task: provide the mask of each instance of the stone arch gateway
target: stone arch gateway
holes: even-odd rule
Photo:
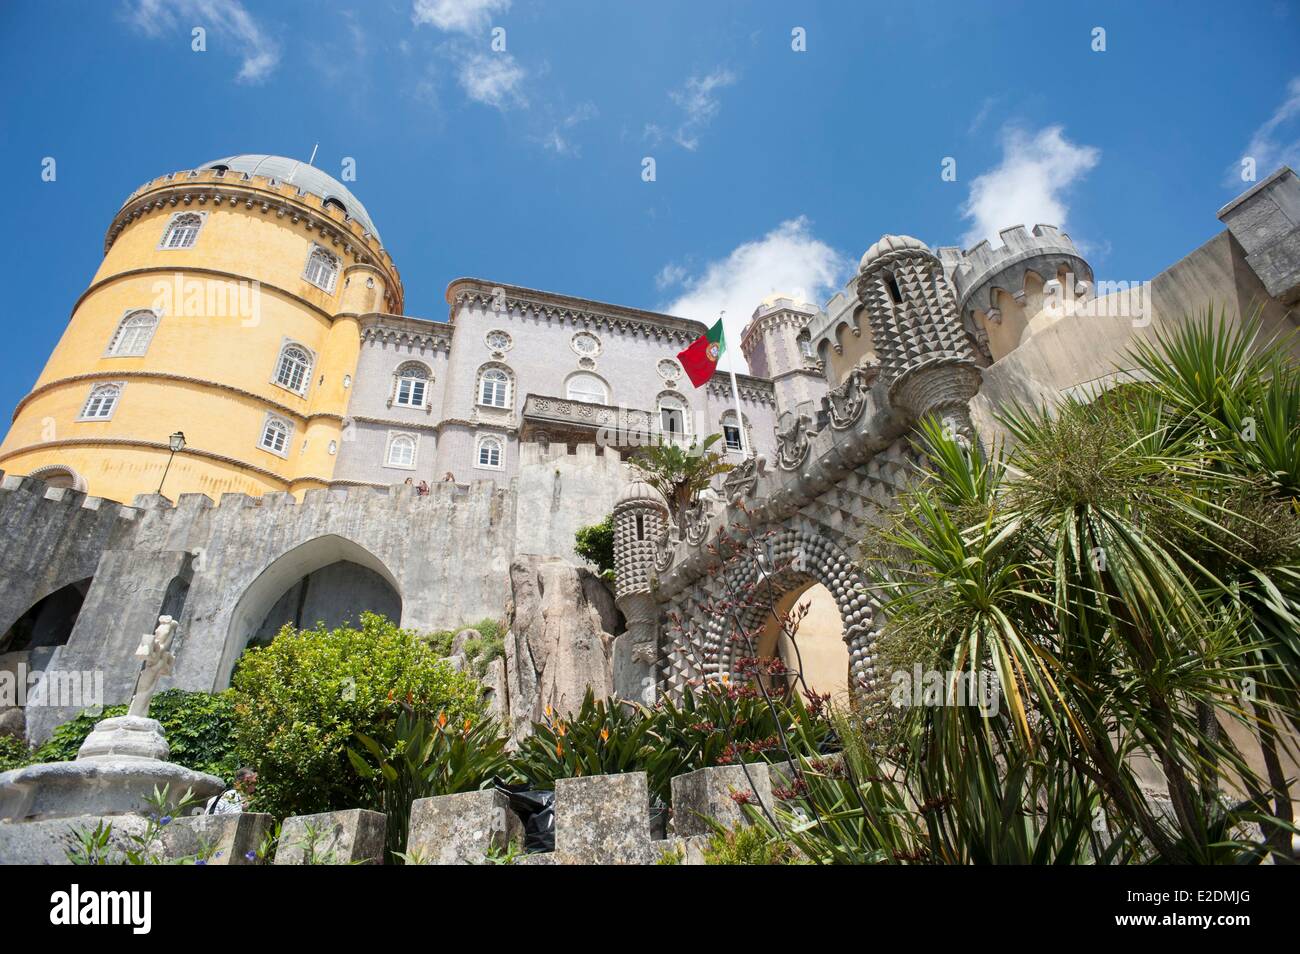
[[[976,355],[962,325],[952,290],[937,258],[921,241],[905,236],[885,236],[864,254],[855,286],[870,325],[878,362],[856,366],[827,397],[814,421],[811,411],[787,412],[777,429],[775,461],[751,456],[725,478],[721,501],[702,498],[678,515],[635,484],[615,508],[619,602],[629,620],[629,638],[638,666],[616,667],[616,679],[653,680],[659,691],[674,695],[700,680],[734,673],[737,658],[736,633],[749,631],[780,595],[813,579],[827,588],[839,609],[849,660],[850,689],[870,694],[882,688],[882,674],[876,672],[874,642],[880,625],[879,602],[862,571],[860,545],[864,530],[884,516],[924,463],[915,441],[916,423],[930,416],[961,441],[975,440],[968,407],[981,381]],[[749,540],[758,558],[728,562],[719,543],[737,535]],[[745,618],[735,619],[717,611],[738,593],[751,594]],[[635,543],[632,519],[660,528],[653,547]]]

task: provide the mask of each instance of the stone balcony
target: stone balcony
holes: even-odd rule
[[[656,421],[654,412],[638,409],[579,401],[544,395],[529,394],[525,397],[520,428],[520,440],[539,443],[594,444],[600,446],[623,446],[632,436],[632,442],[644,443]]]

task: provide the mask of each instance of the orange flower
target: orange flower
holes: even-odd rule
[[[438,724],[440,729],[445,727],[447,723],[448,719],[445,711],[441,711],[439,715],[438,720]]]
[[[609,736],[610,734],[608,728],[602,728],[600,735],[602,741],[608,741]]]
[[[472,724],[472,720],[470,718],[466,718],[463,725],[463,730],[464,734],[468,735]]]
[[[557,742],[556,747],[556,753],[557,757],[563,757],[564,753],[563,746],[561,742]]]
[[[558,724],[557,730],[558,734],[562,737],[567,735],[567,725],[562,722]]]

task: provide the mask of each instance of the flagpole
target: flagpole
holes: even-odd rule
[[[742,411],[737,380],[734,368],[734,360],[729,360],[729,369],[733,400],[737,417],[737,426],[740,434],[742,459],[748,458],[749,454],[748,436],[746,432],[744,416]],[[730,349],[726,346],[725,327],[724,323],[723,332],[724,354]],[[720,319],[726,314],[724,310],[720,315]]]

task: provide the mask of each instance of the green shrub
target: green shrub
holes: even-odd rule
[[[781,865],[794,863],[794,854],[789,845],[780,839],[771,837],[763,828],[738,822],[732,829],[719,829],[712,836],[703,853],[707,865]]]
[[[239,764],[234,753],[233,736],[234,696],[230,690],[217,694],[189,691],[174,688],[157,693],[151,701],[149,715],[160,722],[171,751],[170,762],[230,780]],[[128,706],[106,706],[96,714],[86,711],[56,728],[49,739],[33,753],[31,761],[44,763],[75,760],[78,751],[96,724],[104,719],[127,714]]]
[[[0,735],[0,773],[23,767],[33,761],[33,754],[26,742],[22,739],[9,735]]]
[[[422,638],[378,615],[363,612],[360,627],[344,626],[330,630],[321,625],[311,631],[285,626],[268,646],[247,650],[235,672],[235,747],[241,761],[258,769],[258,785],[252,801],[255,808],[280,817],[373,805],[373,794],[350,764],[345,751],[356,733],[381,734],[406,703],[416,715],[434,718],[443,712],[454,725],[481,715],[480,687],[470,676],[453,671]]]
[[[387,815],[386,841],[387,857],[405,860],[411,805],[415,799],[479,790],[506,769],[505,739],[496,720],[467,718],[455,723],[443,712],[435,720],[417,716],[405,706],[395,722],[385,725],[377,736],[356,733],[356,744],[346,750],[354,772],[368,784],[376,807]]]
[[[470,673],[476,678],[482,678],[492,660],[504,657],[505,651],[504,645],[505,627],[499,620],[484,619],[470,626],[463,626],[456,630],[442,630],[433,632],[421,637],[441,658],[451,656],[455,635],[463,629],[470,628],[477,630],[480,635],[467,640],[462,649]]]
[[[534,723],[532,734],[522,741],[510,765],[516,775],[536,788],[552,789],[556,779],[640,771],[646,771],[651,792],[666,801],[673,768],[677,763],[677,754],[664,747],[653,733],[654,721],[643,706],[625,702],[597,700],[589,689],[578,712],[569,718],[548,713],[545,721]]]
[[[575,553],[580,557],[595,565],[601,572],[601,576],[612,575],[615,568],[614,555],[614,536],[612,514],[599,523],[577,529],[575,536]]]

